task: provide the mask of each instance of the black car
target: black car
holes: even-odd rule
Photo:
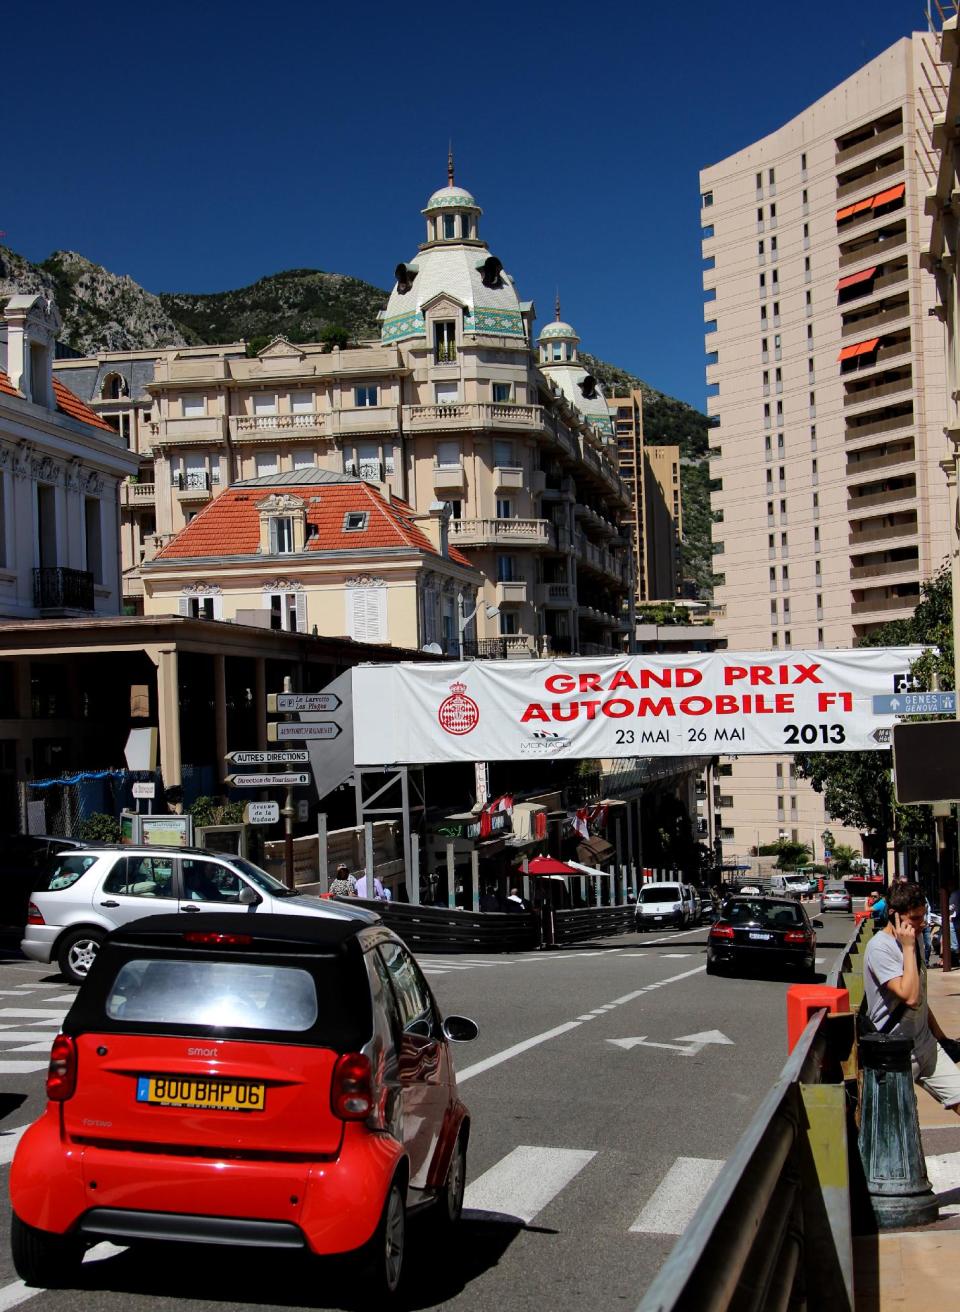
[[[708,938],[706,972],[713,975],[738,967],[780,967],[794,970],[799,978],[810,981],[815,975],[816,940],[814,929],[823,925],[819,920],[810,920],[804,907],[792,898],[763,896],[737,895],[726,900],[721,909],[720,917],[711,928]]]
[[[44,835],[4,835],[0,844],[0,925],[22,928],[26,922],[29,895],[35,889],[51,858],[57,854],[71,849],[97,846],[78,839]]]

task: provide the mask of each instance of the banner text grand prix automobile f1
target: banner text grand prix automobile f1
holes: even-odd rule
[[[648,756],[779,754],[808,751],[855,751],[888,746],[895,715],[874,715],[871,698],[909,690],[911,667],[921,647],[797,651],[688,653],[669,656],[623,655],[594,659],[486,661],[359,666],[352,671],[356,765],[433,763],[549,757],[590,758]]]

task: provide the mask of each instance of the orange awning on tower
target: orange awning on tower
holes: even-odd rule
[[[842,361],[863,355],[872,353],[878,346],[880,338],[878,337],[844,347],[838,355],[838,361]]]
[[[867,281],[873,278],[876,274],[878,265],[870,268],[842,278],[837,283],[836,290],[839,291],[851,286]]]

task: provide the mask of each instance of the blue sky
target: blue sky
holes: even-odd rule
[[[922,4],[812,0],[804,6],[733,2],[714,6],[571,2],[401,5],[372,0],[360,5],[204,0],[153,6],[98,0],[91,6],[54,2],[14,8],[4,28],[24,75],[8,83],[5,186],[0,191],[0,241],[36,261],[58,248],[73,249],[153,290],[218,291],[291,267],[320,267],[389,287],[396,262],[412,258],[424,231],[420,210],[433,188],[444,184],[448,137],[453,137],[458,181],[471,189],[484,210],[481,232],[544,321],[552,318],[555,289],[587,349],[702,408],[704,387],[697,171],[778,126],[910,30],[924,26]]]

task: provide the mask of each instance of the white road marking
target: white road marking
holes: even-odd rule
[[[594,1015],[591,1013],[587,1013],[576,1018],[577,1020],[582,1021],[588,1021],[593,1019]]]
[[[28,1074],[49,1069],[49,1058],[40,1062],[0,1059],[0,1075]]]
[[[20,1139],[27,1129],[29,1125],[23,1125],[8,1130],[0,1131],[0,1164],[11,1162]]]
[[[925,1156],[925,1160],[928,1178],[935,1193],[939,1194],[960,1189],[960,1152]],[[960,1200],[940,1205],[940,1216],[955,1216],[960,1214]]]
[[[0,1018],[4,1017],[61,1023],[67,1012],[61,1008],[57,1009],[12,1007],[2,1007],[0,1011]]]
[[[724,1165],[723,1160],[678,1157],[630,1228],[631,1233],[678,1235],[683,1233],[710,1187]]]
[[[40,1287],[28,1286],[21,1280],[16,1280],[0,1289],[0,1312],[5,1312],[46,1291]],[[85,1253],[82,1260],[87,1263],[105,1259],[126,1251],[126,1249],[105,1241],[94,1245]]]
[[[54,1029],[47,1032],[39,1030],[12,1030],[0,1029],[0,1043],[15,1041],[36,1043],[44,1040],[48,1045],[57,1037],[58,1031]]]
[[[661,959],[676,959],[687,958],[693,954],[684,952],[682,953],[667,953],[661,954]]]
[[[525,1040],[459,1071],[456,1076],[458,1084],[519,1055],[532,1048],[579,1027],[582,1022],[578,1018]],[[648,984],[621,997],[608,1004],[610,1008],[626,1004],[649,992],[689,978],[704,971],[706,967],[702,964],[678,975]],[[596,1014],[603,1014],[605,1009],[601,1008]]]
[[[597,1154],[593,1151],[558,1148],[545,1148],[520,1145],[466,1188],[463,1208],[472,1212],[481,1211],[515,1218],[526,1224],[533,1220]]]

